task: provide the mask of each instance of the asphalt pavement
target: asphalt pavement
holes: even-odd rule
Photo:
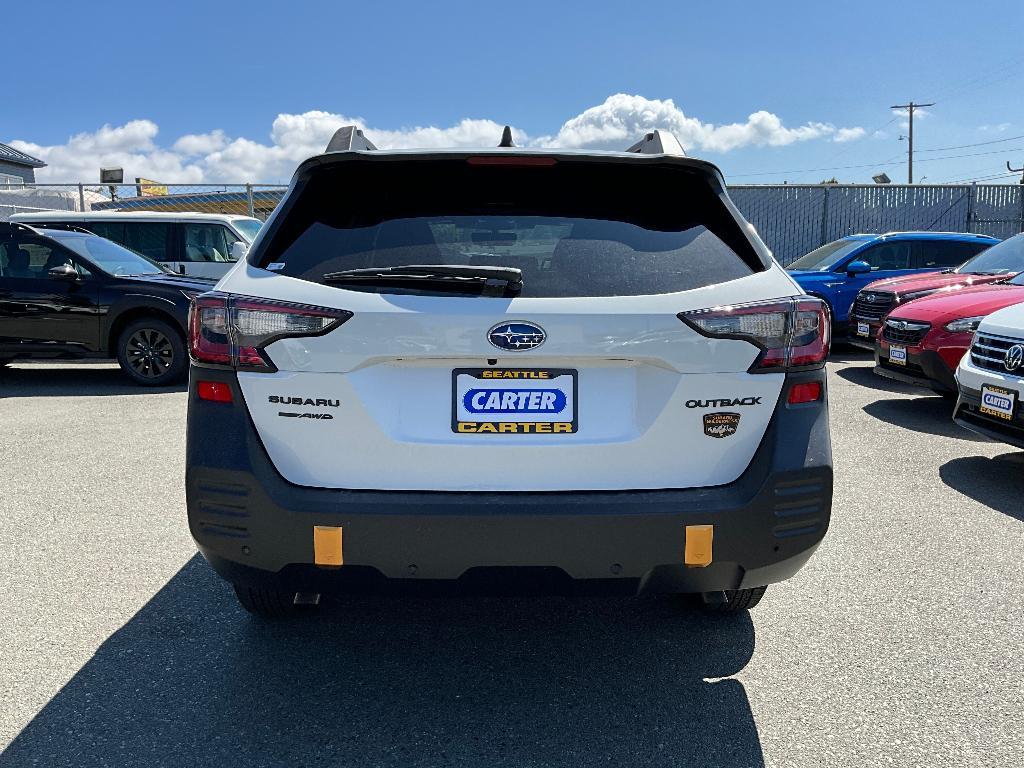
[[[1024,453],[970,436],[952,423],[947,401],[873,376],[866,356],[841,351],[829,365],[836,489],[832,528],[812,561],[794,580],[772,587],[751,614],[709,619],[673,598],[344,598],[298,620],[267,624],[245,614],[195,551],[186,527],[183,489],[184,391],[147,392],[124,381],[115,366],[31,364],[0,375],[0,768],[19,766],[510,766],[1011,766],[1024,764],[1024,568]]]

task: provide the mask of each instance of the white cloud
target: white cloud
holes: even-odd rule
[[[545,147],[620,149],[654,128],[666,129],[672,132],[687,150],[726,152],[743,146],[783,146],[797,142],[836,136],[841,132],[847,132],[843,141],[863,135],[863,129],[852,128],[836,129],[831,123],[811,122],[795,128],[786,128],[778,116],[763,110],[752,113],[745,122],[717,125],[688,116],[670,100],[651,100],[640,96],[619,93],[607,98],[603,104],[588,109],[567,121],[555,136],[538,138],[537,143]],[[849,134],[854,131],[860,132],[855,136]]]
[[[75,135],[64,144],[45,146],[23,141],[10,142],[14,147],[45,160],[49,166],[36,172],[40,181],[96,180],[100,166],[123,166],[127,180],[139,175],[169,183],[285,181],[299,162],[322,151],[338,126],[356,124],[381,149],[494,147],[501,135],[502,124],[486,119],[464,119],[449,127],[419,126],[384,129],[367,126],[363,119],[322,111],[311,111],[300,114],[279,114],[271,126],[268,144],[245,137],[230,138],[221,130],[180,136],[167,150],[155,142],[159,127],[150,120],[135,120],[118,127],[104,126],[97,131]],[[750,114],[746,121],[717,125],[687,115],[670,100],[651,100],[638,95],[616,94],[565,122],[555,134],[532,137],[514,127],[513,134],[517,145],[551,148],[623,149],[645,133],[656,128],[671,130],[690,153],[725,152],[743,147],[783,146],[812,139],[845,142],[862,138],[866,132],[860,127],[838,127],[826,122],[811,122],[788,128],[776,114],[762,110]]]
[[[863,137],[866,133],[865,129],[861,127],[853,127],[851,128],[841,128],[836,131],[833,137],[833,141],[840,143],[859,139]]]
[[[901,130],[909,130],[908,109],[892,109],[892,115],[903,118],[898,124]],[[914,113],[915,120],[921,120],[932,116],[932,114],[927,108],[915,108]]]
[[[193,156],[206,155],[221,149],[228,143],[228,139],[222,130],[218,129],[209,133],[203,134],[188,134],[181,137],[172,145],[172,150],[187,156]]]
[[[982,132],[999,133],[1005,132],[1009,128],[1011,127],[1011,123],[1007,122],[1003,122],[998,124],[987,124],[978,126],[977,130]]]

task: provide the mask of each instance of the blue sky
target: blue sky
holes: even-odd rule
[[[4,12],[34,42],[5,59],[15,76],[5,78],[5,107],[0,113],[0,138],[52,163],[40,180],[93,180],[99,163],[124,165],[127,176],[150,175],[163,181],[286,180],[296,162],[319,148],[341,119],[358,119],[379,144],[399,146],[491,143],[492,124],[511,123],[524,141],[547,146],[626,146],[619,137],[650,127],[675,127],[689,152],[719,162],[730,182],[816,182],[834,175],[843,181],[867,181],[878,169],[903,182],[906,144],[889,105],[912,100],[938,102],[916,124],[916,180],[951,181],[1005,173],[1005,161],[1024,165],[1024,137],[1024,117],[1024,53],[1020,41],[1024,3],[990,0],[981,11],[964,2],[708,3],[438,2],[358,4],[296,1],[288,4],[196,2],[161,4],[111,2],[22,4]]]

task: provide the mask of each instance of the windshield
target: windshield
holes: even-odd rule
[[[263,222],[257,219],[251,218],[239,218],[230,220],[234,226],[244,237],[250,244],[254,240]]]
[[[865,241],[857,240],[849,240],[841,239],[824,245],[810,252],[787,266],[787,270],[827,271],[836,263],[853,251],[863,245]]]
[[[55,240],[76,253],[86,258],[104,271],[112,275],[158,274],[170,271],[155,262],[102,237],[75,233],[65,233],[53,232],[48,234]]]
[[[475,279],[461,269],[462,282],[479,290],[481,267],[506,267],[522,273],[521,297],[541,298],[667,294],[746,277],[762,266],[742,231],[703,176],[671,167],[567,162],[547,167],[483,166],[447,159],[422,163],[374,163],[372,168],[346,164],[343,172],[318,174],[305,185],[284,221],[255,259],[255,266],[311,282],[325,282],[325,275],[357,269],[441,265],[475,268]],[[456,287],[452,275],[424,277],[421,270],[418,277],[393,275],[329,281],[344,289],[392,293],[436,294]],[[675,195],[663,197],[636,194],[635,189],[673,188]]]
[[[997,244],[985,250],[959,267],[955,272],[963,274],[1007,274],[1024,272],[1024,232]]]

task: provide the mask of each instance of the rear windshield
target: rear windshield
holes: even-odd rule
[[[312,282],[323,282],[323,275],[344,270],[417,265],[513,266],[523,273],[523,297],[621,296],[678,292],[743,277],[764,268],[736,222],[704,178],[686,169],[589,163],[541,167],[475,167],[462,160],[433,163],[348,163],[320,174],[300,188],[293,206],[285,211],[279,229],[253,261],[258,266]],[[393,293],[431,293],[429,289],[361,284],[343,288]]]

